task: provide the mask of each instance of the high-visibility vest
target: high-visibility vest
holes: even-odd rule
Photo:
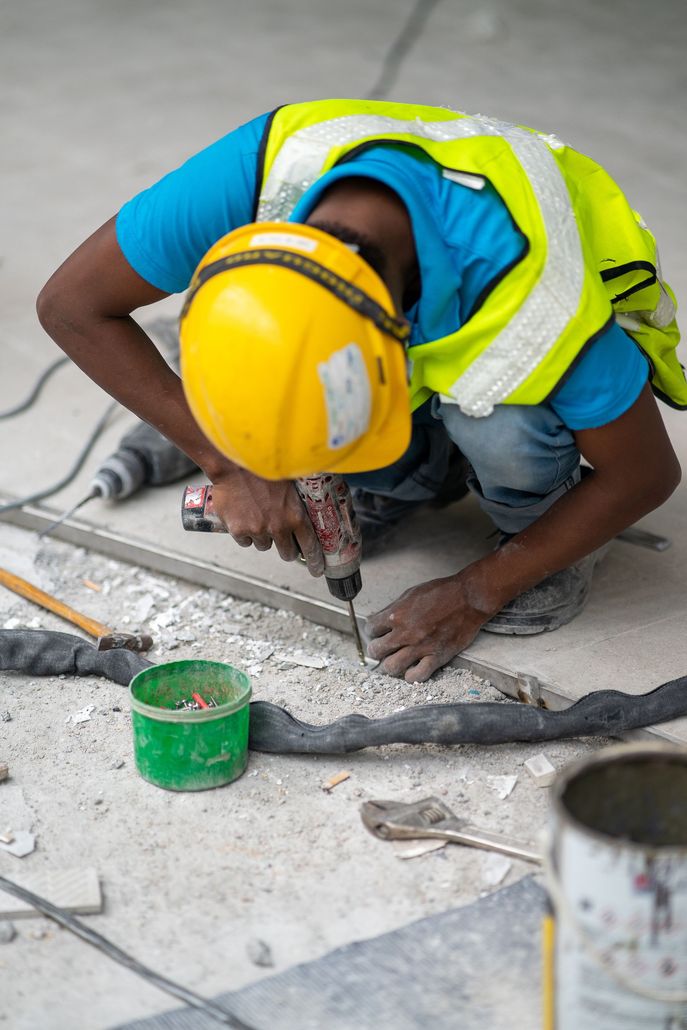
[[[493,185],[527,242],[522,256],[495,285],[478,308],[456,332],[411,348],[412,370],[410,389],[413,409],[435,392],[473,416],[487,416],[500,403],[541,404],[552,395],[582,351],[607,330],[614,317],[634,339],[650,361],[654,392],[673,407],[687,408],[687,382],[675,351],[679,338],[674,294],[661,278],[654,237],[605,169],[549,134],[480,116],[472,116],[442,108],[362,100],[324,100],[284,106],[273,113],[265,131],[258,174],[256,220],[286,220],[310,185],[339,162],[364,148],[385,142],[421,149],[450,175],[458,173]]]

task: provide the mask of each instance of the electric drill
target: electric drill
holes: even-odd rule
[[[296,480],[294,484],[308,513],[323,551],[325,567],[325,576],[330,594],[347,603],[356,645],[361,662],[365,662],[365,654],[352,601],[361,590],[362,584],[360,572],[361,550],[361,534],[353,507],[350,491],[342,476],[334,474],[323,474]],[[212,501],[212,485],[204,485],[197,487],[186,487],[182,502],[182,523],[185,530],[211,532],[226,532],[226,528],[215,511]]]
[[[98,497],[108,500],[121,500],[131,495],[145,485],[165,485],[186,476],[198,466],[158,431],[143,421],[139,422],[123,436],[116,451],[101,463],[91,482],[88,494],[39,535],[44,537],[89,501]]]

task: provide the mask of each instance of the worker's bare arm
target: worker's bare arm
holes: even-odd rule
[[[648,385],[635,403],[624,415],[604,427],[576,432],[577,447],[595,470],[555,503],[545,515],[498,550],[453,576],[418,585],[367,622],[373,639],[368,649],[371,656],[383,660],[383,668],[392,675],[404,675],[407,680],[424,680],[471,643],[482,624],[515,597],[548,576],[580,560],[666,500],[680,481],[680,467]]]
[[[50,278],[39,295],[37,306],[39,320],[50,336],[88,376],[126,407],[158,429],[188,455],[204,470],[215,486],[213,493],[215,507],[236,540],[244,547],[253,543],[261,550],[269,548],[274,540],[282,558],[293,561],[301,549],[313,574],[321,575],[323,564],[320,546],[301,502],[291,482],[268,483],[235,466],[214,448],[198,427],[188,408],[179,377],[170,369],[151,340],[131,316],[132,311],[159,301],[167,295],[141,278],[128,263],[117,243],[114,217],[87,239]]]

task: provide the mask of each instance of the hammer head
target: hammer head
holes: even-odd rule
[[[100,636],[97,641],[97,650],[101,651],[118,648],[122,648],[137,652],[146,652],[152,647],[153,641],[151,636],[147,634],[136,634],[120,632],[112,632],[108,634]]]

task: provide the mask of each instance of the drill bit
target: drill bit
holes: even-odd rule
[[[39,533],[39,539],[42,539],[74,514],[79,509],[89,501],[100,495],[98,491],[93,491],[83,498],[75,505],[62,514],[58,519],[53,522],[44,530]]]
[[[352,629],[361,665],[366,665],[365,657],[365,653],[355,612],[352,600],[347,600]]]

